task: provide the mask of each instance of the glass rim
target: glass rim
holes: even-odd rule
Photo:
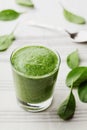
[[[52,48],[40,45],[27,45],[25,46],[19,47],[13,50],[10,57],[10,62],[12,67],[12,71],[13,70],[18,74],[25,77],[25,78],[34,79],[39,79],[46,78],[53,75],[56,71],[57,73],[57,69],[58,71],[60,66],[61,60],[60,56],[57,50],[52,49]],[[12,63],[12,58],[15,53],[19,50],[26,47],[30,47],[31,46],[39,46],[44,47],[52,51],[52,52],[56,54],[58,61],[56,66],[54,70],[51,72],[50,73],[39,76],[32,76],[25,74],[24,73],[19,71],[16,69],[15,68],[13,64]]]

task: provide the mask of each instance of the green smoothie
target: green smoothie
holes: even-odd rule
[[[19,101],[23,103],[28,103],[35,104],[43,102],[47,100],[52,97],[54,88],[54,86],[57,76],[59,65],[59,58],[56,53],[55,53],[51,50],[45,47],[41,46],[27,46],[13,52],[13,53],[11,57],[11,62],[13,70],[13,74],[16,88],[16,94]]]
[[[39,77],[44,76],[51,73],[57,69],[58,63],[58,59],[55,53],[48,49],[44,47],[40,46],[39,47],[37,46],[28,46],[30,47],[25,47],[19,50],[14,54],[16,55],[13,55],[12,60],[12,64],[16,70],[20,72],[29,77],[33,77],[37,78],[39,75]]]

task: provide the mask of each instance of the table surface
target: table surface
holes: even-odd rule
[[[29,26],[29,22],[33,22],[46,25],[47,26],[51,26],[57,28],[59,27],[66,28],[71,31],[73,31],[87,28],[87,25],[76,25],[68,22],[64,19],[60,5],[58,4],[58,0],[33,0],[33,1],[35,5],[35,9],[26,8],[21,6],[16,5],[15,0],[4,0],[0,1],[0,9],[12,8],[22,12],[25,11],[28,13],[22,15],[20,18],[14,21],[8,22],[0,22],[0,34],[3,34],[10,33],[18,22],[19,25],[15,32],[16,39],[15,41],[8,50],[4,52],[0,52],[0,129],[3,130],[18,130],[16,129],[23,130],[30,130],[28,129],[35,130],[68,130],[66,129],[75,130],[82,130],[82,129],[86,130],[87,128],[87,104],[81,103],[78,98],[77,92],[75,89],[74,92],[75,96],[77,105],[75,114],[72,120],[68,121],[67,122],[60,119],[57,115],[57,109],[59,105],[66,97],[69,93],[69,89],[67,87],[65,83],[66,76],[67,74],[70,70],[67,65],[66,62],[66,58],[68,54],[77,49],[79,50],[79,54],[81,61],[80,65],[84,65],[87,66],[87,55],[86,57],[87,51],[87,44],[81,44],[73,43],[69,37],[63,32],[54,33],[43,29],[39,29],[35,28]],[[57,81],[55,88],[53,104],[45,111],[38,113],[32,113],[24,111],[23,109],[18,106],[15,95],[13,79],[12,80],[12,75],[10,63],[10,56],[12,52],[15,48],[20,47],[24,45],[32,45],[30,44],[38,45],[36,44],[47,46],[57,50],[59,52],[61,59],[61,64]],[[67,0],[67,2],[63,0],[61,2],[66,8],[83,16],[87,19],[86,9],[87,1],[85,0],[83,1],[79,0],[79,5],[77,0]]]

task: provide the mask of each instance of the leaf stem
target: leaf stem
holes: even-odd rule
[[[72,81],[71,88],[71,92],[73,88],[73,83]]]
[[[60,1],[59,0],[59,4],[62,8],[63,10],[64,8],[64,7]]]
[[[10,34],[14,34],[14,33],[17,28],[19,24],[20,23],[17,23],[14,28]]]

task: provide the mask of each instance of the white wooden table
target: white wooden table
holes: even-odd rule
[[[69,92],[69,89],[66,87],[65,82],[66,77],[67,73],[71,70],[67,67],[66,60],[67,55],[76,49],[78,49],[81,60],[81,65],[86,65],[87,67],[87,44],[80,44],[72,43],[71,39],[66,35],[63,33],[54,34],[54,33],[43,30],[33,28],[29,28],[27,20],[34,21],[37,23],[39,23],[53,26],[54,27],[58,26],[65,27],[72,30],[77,29],[86,28],[86,24],[85,26],[77,26],[67,22],[63,19],[61,8],[57,7],[58,0],[43,0],[37,1],[39,0],[33,0],[36,6],[36,9],[34,10],[18,6],[15,4],[14,0],[4,0],[0,2],[0,7],[1,9],[8,8],[13,8],[21,11],[25,11],[26,10],[30,12],[23,16],[21,16],[18,20],[11,22],[0,22],[0,33],[3,34],[10,32],[13,29],[17,22],[21,24],[15,33],[17,39],[7,51],[0,53],[0,130],[70,130],[84,130],[82,129],[87,130],[87,104],[81,103],[78,98],[77,92],[75,90],[74,92],[76,99],[77,105],[75,114],[72,120],[68,121],[67,122],[60,119],[57,115],[57,109],[60,103],[65,99]],[[50,47],[55,49],[59,52],[61,59],[61,64],[60,68],[57,82],[55,87],[54,98],[53,102],[49,109],[45,111],[38,113],[32,113],[24,111],[23,109],[18,106],[15,95],[14,86],[13,82],[12,77],[10,62],[10,56],[12,52],[14,49],[23,45],[30,45],[32,44],[36,45],[38,44]],[[68,7],[74,7],[74,4],[76,5],[75,6],[74,10],[78,12],[81,7],[82,2],[80,1],[79,7],[77,9],[77,3],[72,2],[76,0],[70,0],[70,3],[66,3],[65,1],[61,1]],[[87,17],[84,9],[85,8],[86,0],[85,0],[83,4],[82,16],[84,14],[85,17]]]

